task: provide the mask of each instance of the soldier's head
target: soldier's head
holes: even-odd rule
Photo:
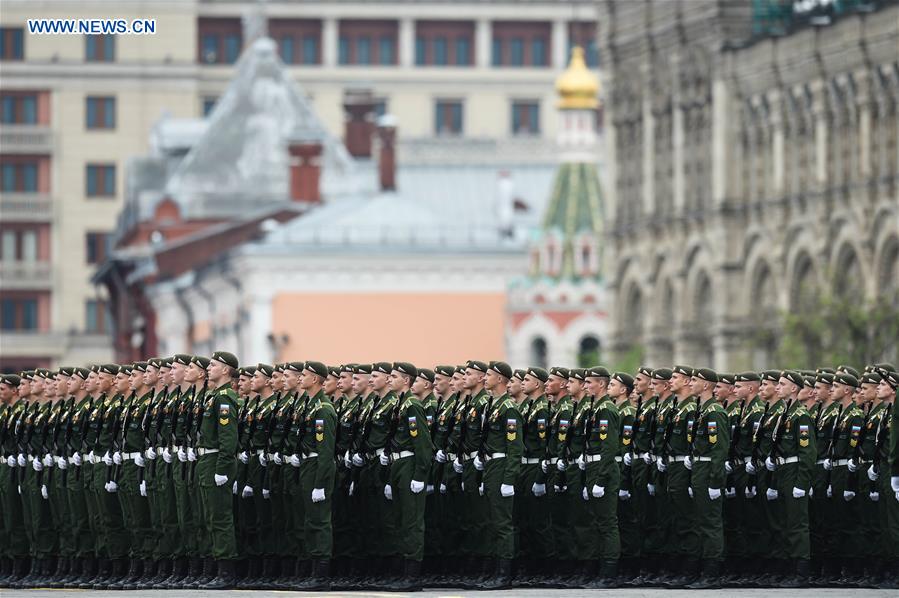
[[[506,392],[513,373],[512,369],[506,362],[498,361],[491,361],[485,374],[484,383],[486,389],[494,396],[500,396]]]
[[[289,362],[285,367],[282,373],[282,377],[283,387],[286,392],[291,392],[299,388],[302,378],[302,373],[305,365],[304,362]]]
[[[70,395],[74,395],[81,391],[84,385],[85,380],[80,375],[76,374],[76,369],[71,367],[71,374],[67,378],[64,392]]]
[[[452,392],[457,393],[461,393],[465,388],[465,379],[466,379],[464,366],[457,366],[453,375],[452,374],[451,388]]]
[[[432,392],[435,374],[431,369],[420,368],[418,371],[416,376],[411,385],[411,392],[416,396],[420,398],[425,398]]]
[[[389,388],[394,392],[399,393],[407,391],[410,389],[412,382],[418,371],[414,365],[406,362],[397,362],[393,364],[389,377]]]
[[[881,400],[887,400],[894,398],[897,388],[899,388],[899,374],[894,371],[885,371],[877,388],[877,398]]]
[[[248,391],[255,393],[262,393],[265,388],[269,386],[271,382],[271,378],[270,374],[273,370],[260,367],[257,367],[250,378],[247,380],[248,384]]]
[[[839,373],[835,375],[832,396],[835,401],[844,401],[851,400],[858,388],[858,382],[856,378],[850,374],[846,373]]]
[[[815,380],[815,398],[818,403],[826,403],[831,399],[833,386],[834,377],[833,374],[819,371],[816,375]]]
[[[328,366],[328,374],[323,382],[323,391],[330,396],[337,394],[340,372],[340,366]]]
[[[775,399],[777,395],[777,384],[780,378],[780,370],[768,370],[761,373],[761,380],[759,390],[759,394],[762,399],[768,401]]]
[[[206,368],[206,372],[208,381],[216,386],[231,382],[235,376],[239,363],[235,355],[225,351],[215,351],[212,356],[209,363]]]
[[[18,397],[17,389],[21,379],[20,376],[13,374],[7,374],[0,377],[0,401],[6,404],[13,402]]]
[[[651,388],[653,394],[662,398],[666,398],[670,393],[670,379],[672,374],[672,370],[667,368],[655,368],[652,373]]]
[[[691,392],[690,387],[692,382],[693,368],[686,366],[674,366],[670,380],[670,387],[672,392],[679,395]]]
[[[173,377],[172,370],[173,360],[169,358],[163,360],[159,367],[159,384],[168,387],[173,385]]]
[[[549,377],[548,373],[545,369],[537,367],[529,367],[526,372],[522,385],[522,389],[528,396],[535,397],[544,394],[544,385],[547,381]]]
[[[719,374],[719,379],[714,389],[714,395],[721,401],[726,401],[732,398],[734,396],[735,374]]]
[[[28,371],[21,372],[19,384],[17,388],[17,394],[20,399],[25,399],[29,397],[31,393],[31,388],[32,382],[31,377],[33,373]]]
[[[114,377],[113,384],[113,388],[116,394],[123,394],[127,392],[130,386],[130,369],[123,366],[120,366],[119,370]],[[94,377],[92,373],[87,382],[91,386],[87,389],[91,392],[99,392],[100,390],[99,379]]]
[[[185,354],[176,354],[173,359],[172,363],[171,372],[172,383],[176,385],[180,385],[184,382],[185,378],[184,378],[186,370],[190,363],[190,356]]]
[[[464,388],[470,391],[475,390],[484,385],[488,365],[483,362],[475,360],[469,360],[466,365]]]
[[[355,364],[346,364],[341,366],[337,386],[339,392],[345,395],[350,395],[352,392],[352,383]]]
[[[451,392],[452,377],[455,372],[454,366],[440,365],[435,368],[434,388],[437,393],[442,396],[445,396]]]
[[[283,378],[286,366],[283,364],[274,367],[272,373],[270,381],[271,387],[277,392],[282,392],[285,388]]]
[[[797,396],[800,389],[804,384],[802,377],[798,372],[787,370],[782,372],[776,385],[775,390],[778,398],[786,400]]]
[[[582,368],[573,368],[569,370],[568,384],[567,387],[570,395],[577,397],[583,396],[586,390],[585,381],[586,383],[586,370]]]
[[[391,363],[387,362],[378,362],[373,364],[369,382],[371,389],[375,392],[381,394],[385,393],[388,389],[389,377],[393,367]]]
[[[142,382],[144,387],[151,388],[155,387],[159,379],[159,372],[158,361],[150,360],[143,374],[143,378]]]
[[[545,384],[545,388],[546,394],[554,398],[561,398],[567,392],[567,388],[569,373],[568,369],[563,367],[551,367],[549,371],[549,376]]]
[[[526,374],[525,370],[517,369],[513,371],[513,375],[509,382],[508,389],[509,396],[518,397],[524,394],[523,387],[523,379]]]
[[[621,399],[625,398],[633,391],[635,382],[633,377],[623,372],[617,372],[613,374],[608,386],[608,395],[613,399]]]
[[[352,382],[352,389],[355,394],[362,396],[364,396],[368,393],[370,385],[369,385],[372,368],[371,364],[360,364],[353,367]]]
[[[195,386],[201,385],[207,378],[207,368],[211,363],[210,359],[200,356],[193,356],[190,364],[185,375],[185,381],[186,381]]]
[[[869,372],[862,375],[860,382],[861,393],[861,401],[864,403],[868,403],[874,400],[877,395],[877,389],[883,378],[878,374],[873,372]]]
[[[113,389],[117,381],[117,376],[121,368],[116,364],[109,364],[103,367],[94,366],[91,370],[91,374],[95,375],[94,384],[94,390],[89,390],[89,392],[106,393]]]
[[[57,396],[64,396],[67,392],[68,381],[70,377],[71,368],[60,368],[56,374],[55,379],[55,392]]]
[[[300,386],[308,395],[313,396],[322,387],[325,380],[329,374],[329,370],[323,363],[315,361],[306,361],[300,382]]]
[[[719,377],[716,372],[708,368],[699,368],[694,371],[691,381],[690,387],[692,394],[705,398],[711,397],[715,387],[719,381]]]
[[[750,399],[759,393],[760,377],[756,372],[743,372],[735,376],[734,394],[741,400]]]
[[[634,380],[634,390],[642,395],[644,395],[650,391],[652,368],[644,366],[640,366]]]
[[[813,401],[815,397],[815,387],[814,389],[815,379],[811,376],[803,376],[803,385],[798,392],[798,400],[805,402]]]

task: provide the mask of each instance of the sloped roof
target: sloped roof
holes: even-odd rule
[[[547,231],[557,231],[568,239],[585,231],[598,235],[602,230],[602,194],[596,165],[591,163],[565,163],[560,165],[556,175],[551,198],[544,217],[543,228]]]

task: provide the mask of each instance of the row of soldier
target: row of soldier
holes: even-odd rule
[[[851,368],[719,374],[707,368],[640,369],[634,377],[602,368],[514,370],[502,361],[420,369],[406,362],[328,366],[312,361],[239,368],[235,355],[219,351],[211,358],[183,355],[132,364],[31,371],[0,378],[0,506],[2,510],[0,587],[53,587],[105,589],[243,588],[416,590],[423,586],[486,589],[517,587],[601,588],[631,586],[707,588],[724,586],[850,586],[896,588],[899,581],[899,471],[895,407],[899,376],[889,363],[869,367],[861,374]]]

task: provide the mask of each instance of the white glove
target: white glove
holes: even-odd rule
[[[879,477],[879,473],[875,470],[873,465],[872,465],[868,468],[867,473],[867,475],[870,481],[877,481]]]
[[[261,466],[265,467],[267,465],[266,452],[262,452],[258,454],[258,460]]]
[[[534,483],[532,486],[532,494],[536,497],[540,497],[546,495],[546,488],[545,484]]]
[[[275,452],[272,457],[272,461],[277,465],[283,465],[283,461],[280,452]]]
[[[418,481],[413,479],[410,483],[410,489],[413,494],[418,494],[423,490],[425,486],[425,482]]]
[[[484,464],[481,460],[479,455],[478,454],[475,458],[473,463],[476,470],[481,471],[485,470],[484,469]]]
[[[88,460],[91,462],[93,462],[95,458],[94,451],[90,451],[88,454]]]
[[[232,494],[236,496],[238,493],[238,483],[236,479],[233,483],[232,488]]]
[[[691,499],[694,497],[693,489],[692,486],[688,486],[688,494]]]
[[[145,467],[145,462],[144,457],[139,454],[137,454],[137,455],[134,459],[135,464],[139,467]]]
[[[121,465],[122,463],[122,459],[121,452],[117,451],[113,453],[112,457],[112,461],[117,465]]]
[[[832,485],[829,485],[826,491],[826,495],[828,498],[832,498],[833,491],[832,490]]]
[[[388,466],[390,462],[390,458],[386,451],[379,455],[379,461],[382,466]]]
[[[434,485],[429,483],[426,487],[426,494],[430,495],[434,493],[435,489]]]
[[[630,452],[626,452],[623,457],[623,462],[625,466],[631,466],[632,464],[632,459],[633,461],[632,455]]]
[[[7,457],[6,461],[7,465],[11,468],[16,467],[17,463],[17,462],[16,458],[11,455]]]
[[[770,488],[766,490],[766,496],[767,500],[771,501],[772,500],[776,500],[778,497],[778,492],[776,489]]]
[[[872,502],[878,502],[879,500],[879,493],[877,492],[869,492],[869,497]]]
[[[730,461],[725,461],[725,470],[727,474],[729,474],[733,473],[733,467]]]
[[[547,473],[549,464],[549,460],[544,460],[542,461],[541,462],[541,469],[543,473]]]
[[[664,460],[660,455],[657,459],[656,464],[657,469],[659,472],[663,472],[667,471],[667,465]]]
[[[26,458],[23,453],[19,453],[17,458],[17,462],[20,467],[25,467],[27,462]]]
[[[441,449],[436,452],[435,457],[435,461],[439,463],[446,463],[447,461],[447,457],[445,452]]]
[[[582,490],[582,498],[584,501],[588,501],[589,499],[589,495],[586,487],[585,486]]]
[[[559,472],[563,472],[567,470],[568,466],[567,462],[563,459],[560,458],[557,462],[557,469]]]
[[[513,485],[502,484],[500,490],[502,497],[511,497],[515,495],[515,490]]]
[[[688,456],[684,459],[683,463],[685,468],[689,470],[692,470],[692,464],[693,466],[692,458]]]
[[[301,460],[297,454],[293,454],[288,457],[287,458],[288,463],[292,466],[298,468],[301,464]]]
[[[163,449],[162,453],[162,457],[165,463],[171,464],[173,461],[173,456],[171,452],[168,447],[167,447]]]
[[[68,462],[66,458],[64,457],[58,457],[57,460],[57,464],[58,468],[62,470],[66,470],[67,468]]]
[[[463,465],[459,459],[456,459],[453,463],[453,469],[457,474],[461,474],[463,471]]]
[[[103,456],[100,460],[107,466],[112,466],[113,464],[111,454],[108,450]]]
[[[17,485],[17,490],[19,495],[23,494],[22,493],[21,485]],[[897,499],[899,499],[899,493],[897,493]]]
[[[856,463],[854,459],[850,459],[847,467],[850,472],[856,472],[858,468],[858,464]]]
[[[221,486],[228,482],[228,477],[223,475],[215,474],[214,475],[214,479],[216,486]]]
[[[196,452],[193,448],[189,447],[187,449],[187,460],[190,462],[194,462],[197,460],[197,456]]]
[[[41,489],[41,494],[43,498],[43,499],[48,500],[49,496],[47,486],[42,484]]]
[[[187,461],[187,454],[183,448],[182,448],[177,451],[177,456],[179,460],[179,461],[183,463]]]
[[[248,498],[253,496],[254,494],[253,488],[248,485],[245,485],[242,490],[241,495],[242,498]]]
[[[618,496],[619,500],[626,501],[630,499],[631,498],[631,494],[628,490],[620,489],[618,493]]]
[[[447,492],[447,487],[445,483],[441,483],[439,487],[439,492],[443,495],[445,495]]]
[[[316,488],[312,490],[311,498],[312,502],[316,503],[319,502],[323,502],[325,499],[325,488]]]
[[[725,490],[725,496],[727,499],[731,499],[736,498],[737,492],[736,493],[736,488],[732,487],[730,488]]]
[[[744,492],[745,497],[748,499],[754,498],[757,494],[757,490],[755,486],[751,487],[747,487]]]
[[[716,500],[720,498],[722,493],[720,489],[718,488],[709,488],[708,491],[709,498],[712,500]]]
[[[792,491],[793,498],[798,499],[803,497],[806,495],[806,491],[800,488],[796,487],[794,487]]]
[[[831,460],[832,459],[828,458],[824,460],[823,466],[825,470],[830,471],[833,469],[833,465]]]
[[[479,495],[482,496],[484,495],[484,486],[483,482],[479,485],[478,489]]]
[[[855,497],[856,493],[853,491],[848,490],[844,490],[843,495],[844,502],[845,501],[850,501]]]
[[[149,447],[151,448],[146,449],[145,454],[146,459],[154,460],[157,456],[157,454],[153,447]]]
[[[348,496],[353,496],[354,492],[355,484],[352,480],[348,490]]]
[[[47,467],[52,467],[54,462],[53,456],[48,453],[44,455],[43,460],[43,465]]]
[[[583,454],[581,454],[576,460],[577,467],[581,470],[586,470],[586,462]]]
[[[814,495],[814,487],[810,487],[809,492],[808,490],[808,495],[811,499]]]
[[[656,492],[656,488],[654,484],[648,483],[647,486],[647,491],[650,496],[655,496]]]
[[[106,483],[104,487],[108,493],[116,493],[117,491],[117,486],[116,482],[112,481]]]
[[[770,456],[766,458],[765,462],[765,466],[768,471],[775,471],[777,466]]]
[[[263,499],[270,499],[270,490],[264,489],[263,488],[262,493]]]
[[[896,491],[895,493],[895,497],[898,502],[899,500],[899,491]],[[21,491],[20,492],[21,494]]]
[[[364,460],[360,453],[355,453],[352,457],[352,464],[357,467],[362,467],[364,464]]]
[[[41,460],[36,458],[32,462],[32,466],[34,471],[38,472],[42,470],[43,468],[43,464]]]
[[[77,451],[73,453],[72,460],[73,464],[77,466],[81,466],[83,462],[83,458],[82,457],[78,451]]]
[[[344,464],[347,469],[351,468],[352,464],[352,458],[349,451],[346,451],[343,457]]]
[[[392,488],[388,483],[384,488],[384,495],[386,499],[392,501],[393,497],[392,492]]]
[[[246,451],[242,451],[238,454],[238,458],[242,464],[248,464],[249,458],[248,454]]]
[[[891,479],[891,489],[895,492],[899,492],[899,476],[892,476]],[[20,464],[21,466],[21,461]]]
[[[144,480],[140,483],[139,487],[140,495],[144,497],[148,496],[147,495],[147,492],[146,481]]]
[[[591,490],[592,496],[596,498],[603,498],[605,491],[604,487],[599,486],[594,484]]]
[[[563,492],[567,487],[568,486],[564,487],[557,485],[554,484],[553,487],[554,493],[558,494]]]
[[[642,458],[645,464],[649,465],[652,463],[653,459],[653,455],[652,455],[648,452],[644,454]]]
[[[751,475],[755,475],[757,472],[754,462],[751,460],[746,463],[746,467],[745,468],[747,473]]]

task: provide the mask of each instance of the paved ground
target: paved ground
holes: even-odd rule
[[[549,596],[576,598],[591,596],[623,596],[633,598],[682,598],[687,596],[720,597],[764,598],[773,595],[792,598],[816,598],[829,596],[835,598],[846,596],[872,598],[896,598],[895,590],[864,590],[828,589],[782,590],[763,589],[745,590],[727,589],[712,591],[645,589],[583,590],[512,590],[493,592],[472,592],[444,589],[422,592],[415,595],[432,598],[458,598],[466,596],[540,597]],[[398,593],[376,592],[343,592],[325,593],[269,591],[238,591],[222,592],[198,590],[192,591],[111,591],[95,592],[88,590],[7,590],[0,590],[2,598],[60,598],[64,596],[83,598],[89,593],[96,596],[122,598],[169,598],[187,596],[194,598],[282,598],[286,595],[301,596],[318,596],[332,598],[341,596],[365,598],[383,598],[403,595]]]

